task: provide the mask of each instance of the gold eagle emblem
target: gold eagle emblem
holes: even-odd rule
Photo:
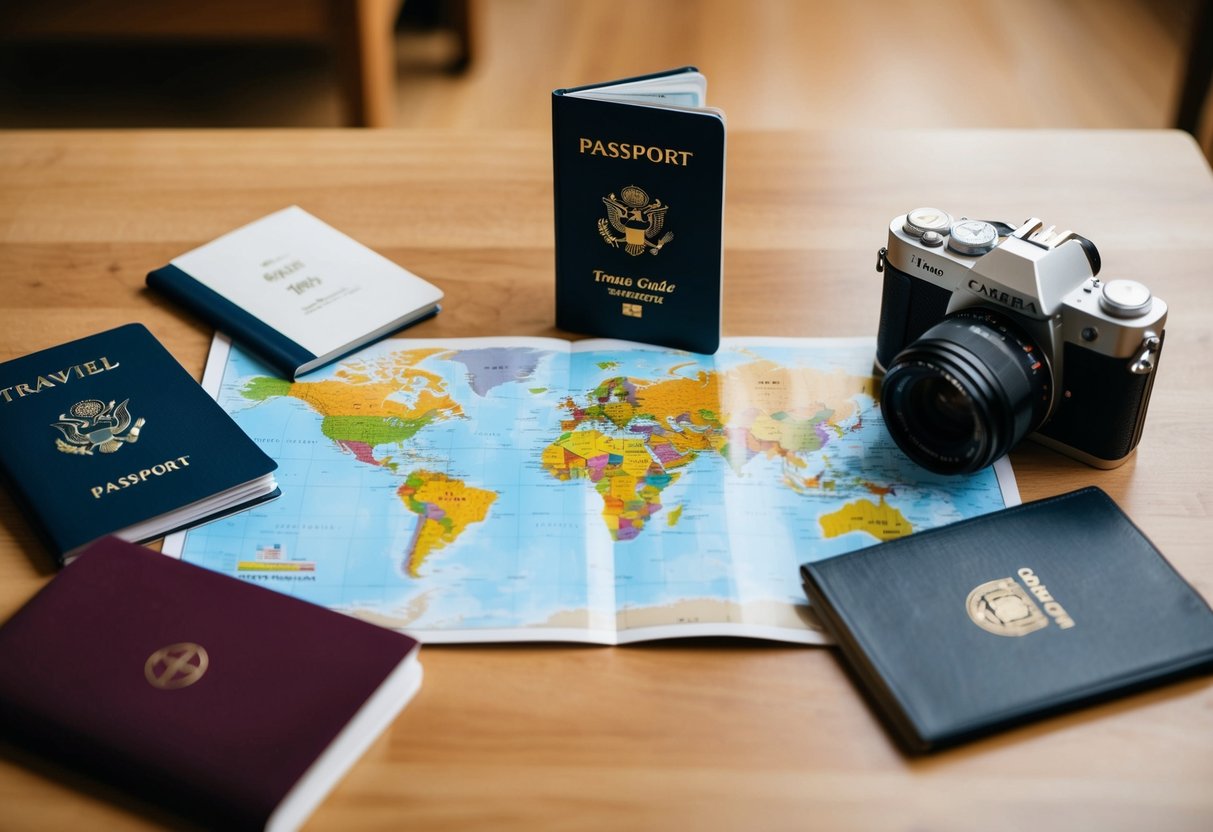
[[[674,238],[673,232],[667,232],[659,238],[664,225],[668,207],[658,199],[650,200],[648,193],[633,184],[621,189],[618,198],[613,192],[602,199],[607,211],[607,217],[598,219],[598,230],[605,242],[615,249],[622,244],[629,255],[636,256],[647,250],[654,256]],[[614,236],[613,230],[623,236]]]
[[[116,405],[112,400],[107,404],[99,400],[90,399],[78,402],[69,409],[68,414],[60,414],[59,421],[52,423],[64,436],[55,440],[56,448],[61,452],[80,455],[92,455],[95,449],[103,453],[115,453],[125,444],[136,442],[146,419],[140,418],[133,423],[127,406],[129,398]]]

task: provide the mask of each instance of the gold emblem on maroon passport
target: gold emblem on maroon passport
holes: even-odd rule
[[[99,400],[87,399],[76,403],[52,425],[61,432],[64,438],[56,438],[55,445],[60,452],[79,455],[92,455],[95,450],[105,453],[115,453],[125,444],[134,444],[138,439],[139,433],[146,420],[142,418],[133,421],[128,409],[129,398],[117,404],[113,400],[107,404]]]
[[[602,199],[608,215],[598,220],[598,230],[605,242],[613,248],[617,248],[622,244],[629,255],[637,256],[647,251],[655,255],[675,237],[671,231],[660,237],[668,207],[658,199],[650,200],[649,194],[638,186],[630,185],[621,189],[617,198],[614,192]],[[622,235],[616,237],[612,229]]]
[[[199,681],[209,668],[209,657],[207,651],[200,645],[189,642],[181,642],[162,648],[152,653],[147,659],[144,669],[145,677],[150,685],[158,689],[171,690],[188,687]]]
[[[1023,636],[1047,626],[1049,619],[1026,591],[1011,577],[982,583],[970,592],[966,601],[966,610],[971,620],[981,628],[996,635],[1012,637]]]

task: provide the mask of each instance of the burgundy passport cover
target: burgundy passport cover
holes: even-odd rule
[[[46,757],[71,766],[205,824],[225,828],[262,828],[293,786],[392,672],[414,659],[418,644],[411,638],[169,558],[110,536],[89,547],[0,628],[0,735]],[[380,728],[404,704],[400,700],[380,722]]]

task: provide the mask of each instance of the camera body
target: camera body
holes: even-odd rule
[[[1090,241],[1069,231],[1057,231],[1034,218],[1019,225],[953,218],[937,209],[920,208],[891,220],[887,246],[879,251],[877,269],[885,274],[877,346],[877,369],[886,373],[881,396],[891,434],[911,457],[935,471],[954,473],[981,468],[1029,433],[1034,440],[1096,467],[1113,468],[1126,461],[1140,439],[1164,335],[1167,305],[1136,280],[1101,281],[1099,252]],[[985,451],[969,447],[985,441]]]

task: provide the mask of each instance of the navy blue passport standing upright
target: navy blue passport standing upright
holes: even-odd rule
[[[151,540],[166,533],[278,495],[272,473],[277,467],[141,324],[130,324],[0,364],[0,470],[30,522],[43,536],[60,563],[70,561],[80,547],[111,532],[131,541]]]
[[[706,354],[717,351],[721,328],[722,270],[722,228],[725,162],[725,124],[720,112],[703,108],[704,78],[691,67],[588,87],[553,91],[553,132],[557,326],[570,331],[664,345]]]
[[[903,743],[914,752],[954,743],[1003,727],[1213,666],[1213,613],[1204,599],[1180,576],[1107,495],[1095,487],[1004,510],[803,566],[802,574],[810,601],[858,678]]]

